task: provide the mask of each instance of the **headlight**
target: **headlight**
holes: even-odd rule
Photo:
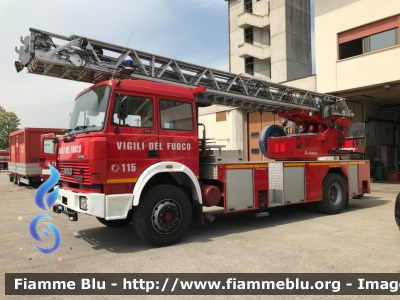
[[[84,210],[88,210],[87,203],[87,198],[83,196],[81,196],[79,197],[80,209]]]

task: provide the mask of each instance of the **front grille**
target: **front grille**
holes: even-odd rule
[[[60,176],[60,180],[63,181],[81,184],[86,184],[90,185],[89,161],[69,162],[64,162],[60,161],[59,166]],[[72,175],[65,175],[64,171],[66,167],[67,168],[72,168]],[[77,181],[76,178],[77,176],[81,176],[83,177],[83,181]]]

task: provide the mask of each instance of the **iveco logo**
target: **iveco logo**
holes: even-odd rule
[[[80,155],[77,156],[78,159],[85,159],[85,155],[80,154]]]
[[[84,180],[83,176],[76,176],[75,178],[77,182],[83,182]]]
[[[64,175],[69,176],[73,175],[71,174],[73,173],[72,168],[64,168]]]

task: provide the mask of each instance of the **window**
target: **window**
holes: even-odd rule
[[[359,55],[373,51],[397,45],[399,44],[399,29],[398,16],[395,16],[384,19],[349,30],[338,34],[339,46],[339,59],[343,59]]]
[[[340,59],[343,59],[359,55],[363,54],[363,44],[362,39],[355,39],[357,40],[350,41],[346,43],[340,44],[339,50],[340,52]]]
[[[373,51],[384,48],[390,47],[398,44],[398,28],[395,28],[390,30],[379,33],[366,37],[363,39],[364,47],[364,53],[366,52]]]
[[[245,58],[245,73],[247,73],[253,75],[254,75],[254,58],[252,57],[247,57],[249,58]]]
[[[259,137],[259,132],[252,132],[251,134],[251,138],[254,139],[258,139]]]
[[[165,129],[176,130],[184,130],[189,131],[193,130],[193,121],[192,106],[190,103],[170,100],[164,100],[164,99],[160,101],[160,104],[161,128]]]
[[[253,44],[253,27],[249,27],[251,28],[244,29],[245,38],[245,42],[248,43]]]
[[[216,115],[216,122],[226,121],[227,117],[226,116],[226,111],[222,112],[217,112]]]
[[[256,155],[260,154],[260,150],[257,148],[253,148],[252,150],[251,148],[251,153],[252,155]]]
[[[44,139],[43,144],[43,152],[46,154],[55,154],[55,149],[54,145],[56,145],[53,143],[53,139]]]
[[[75,100],[74,108],[70,120],[69,131],[79,132],[86,131],[84,132],[93,131],[99,131],[103,129],[107,110],[108,108],[111,91],[111,88],[107,85],[102,85],[93,88],[86,92],[80,95]]]
[[[124,120],[118,118],[118,105],[117,101],[114,109],[113,120],[113,124],[119,124],[120,126],[139,127],[143,127],[148,128],[153,127],[153,103],[152,99],[143,97],[131,96],[127,96],[127,109],[128,115],[126,119]],[[121,95],[120,98],[123,99],[124,95]]]
[[[340,59],[343,59],[359,55],[373,51],[393,46],[398,44],[398,27],[393,29],[389,30],[368,36],[343,43],[339,45],[340,53]]]
[[[244,4],[245,6],[245,12],[252,13],[252,0],[245,0]]]

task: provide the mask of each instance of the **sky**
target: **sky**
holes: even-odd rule
[[[120,0],[116,1],[92,0],[37,0],[33,1],[17,0],[0,0],[0,103],[6,110],[15,112],[21,121],[21,127],[43,127],[68,128],[69,116],[76,95],[91,84],[89,84],[36,75],[27,73],[26,68],[18,74],[13,66],[18,57],[14,47],[21,47],[20,37],[29,35],[29,27],[68,36],[74,34],[91,38],[151,53],[218,69],[228,71],[229,67],[228,48],[228,13],[227,2],[222,0]],[[132,36],[128,43],[131,32]]]

